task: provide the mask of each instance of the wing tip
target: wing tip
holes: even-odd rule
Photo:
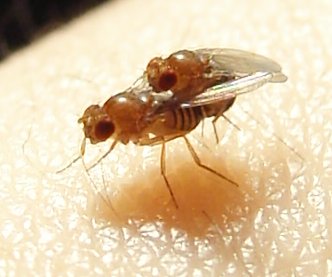
[[[271,82],[276,83],[283,83],[287,81],[288,79],[288,77],[284,74],[282,72],[278,72],[278,73],[273,74],[273,78],[269,81]]]

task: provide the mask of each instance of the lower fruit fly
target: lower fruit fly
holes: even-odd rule
[[[175,206],[179,207],[169,182],[166,176],[165,163],[165,143],[169,141],[180,137],[184,138],[186,144],[196,164],[200,167],[220,177],[237,186],[237,183],[202,163],[193,148],[186,136],[205,118],[214,116],[214,122],[230,108],[238,95],[255,89],[268,82],[284,82],[288,79],[281,71],[281,67],[275,62],[263,56],[240,50],[230,49],[200,49],[192,51],[184,50],[173,53],[166,59],[154,58],[150,61],[144,74],[128,89],[109,98],[102,106],[92,105],[87,108],[78,122],[82,123],[85,137],[81,149],[81,155],[84,155],[86,138],[93,144],[112,138],[113,142],[110,148],[91,168],[97,164],[113,150],[117,143],[127,144],[131,142],[137,145],[152,145],[161,144],[161,172]]]

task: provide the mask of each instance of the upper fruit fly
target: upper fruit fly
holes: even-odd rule
[[[254,76],[255,84],[260,86],[263,80],[271,82],[284,82],[288,79],[281,71],[281,67],[274,61],[263,56],[241,50],[231,49],[222,49],[216,48],[214,49],[200,49],[193,51],[183,50],[173,53],[168,58],[155,57],[149,62],[145,72],[147,80],[155,92],[171,90],[179,102],[190,99],[206,91],[207,89],[219,84],[223,84],[228,87],[232,87],[236,90],[243,86],[247,88],[249,79],[241,79],[254,74],[262,73]],[[240,79],[236,84],[242,83],[235,86],[233,82],[226,82],[237,79]],[[258,78],[262,74],[265,77]],[[220,92],[224,93],[224,89]],[[219,102],[219,97],[216,98]]]
[[[78,122],[83,124],[84,138],[81,149],[81,157],[85,151],[85,143],[87,138],[93,144],[105,141],[110,138],[114,139],[110,148],[91,168],[97,164],[113,150],[118,142],[125,144],[132,142],[137,145],[152,145],[161,144],[161,172],[171,197],[176,207],[179,207],[169,182],[166,176],[165,159],[165,142],[181,137],[185,140],[186,145],[196,164],[200,167],[226,180],[234,185],[239,186],[236,182],[202,163],[186,136],[205,118],[214,117],[213,123],[230,108],[239,94],[245,93],[257,88],[268,82],[284,82],[288,79],[281,71],[281,67],[274,61],[263,56],[240,50],[230,49],[217,49],[182,50],[172,54],[167,58],[154,58],[150,61],[144,74],[129,88],[123,92],[110,97],[102,106],[92,105],[87,108]]]

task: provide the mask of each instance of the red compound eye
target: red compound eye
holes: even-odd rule
[[[158,83],[159,87],[162,91],[166,91],[170,89],[175,85],[177,81],[177,77],[174,71],[168,71],[163,73],[162,73],[159,78],[159,82]]]
[[[98,122],[95,127],[95,137],[100,141],[104,141],[108,139],[113,133],[115,129],[114,125],[110,120],[106,119],[105,119]]]

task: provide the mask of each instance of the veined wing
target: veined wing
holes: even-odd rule
[[[241,50],[224,48],[226,49],[218,48],[204,49],[199,49],[194,51],[198,54],[202,56],[202,58],[208,60],[214,72],[219,72],[228,75],[238,77],[242,77],[247,76],[253,74],[257,72],[268,72],[272,74],[272,78],[268,82],[284,82],[288,79],[281,71],[281,66],[273,60],[258,54],[253,53]]]
[[[271,81],[273,74],[269,72],[256,72],[256,73],[240,78],[222,83],[214,86],[208,89],[203,93],[186,102],[181,103],[181,107],[190,107],[197,106],[206,105],[229,99],[245,93],[247,93],[256,89]]]

